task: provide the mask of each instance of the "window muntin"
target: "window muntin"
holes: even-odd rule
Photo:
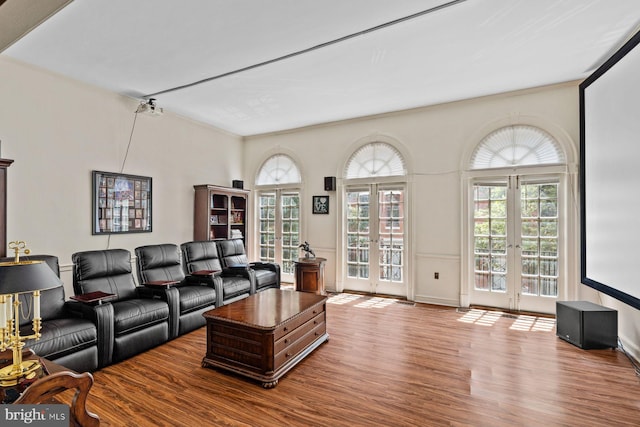
[[[369,213],[370,203],[370,195],[369,191],[349,191],[346,193],[347,215],[347,277],[361,279],[369,279],[370,226],[370,217]]]
[[[474,199],[474,286],[476,290],[484,290],[494,292],[506,292],[507,258],[507,188],[506,184],[475,184],[473,189]]]
[[[282,154],[277,154],[266,160],[260,169],[256,181],[256,185],[276,185],[298,183],[302,181],[300,172],[296,164],[289,156]]]
[[[295,263],[298,259],[299,255],[300,233],[299,224],[300,226],[300,195],[296,192],[281,194],[281,203],[282,211],[281,220],[282,228],[281,232],[282,240],[282,271],[286,274],[294,274]]]
[[[546,182],[544,183],[524,183],[521,187],[521,287],[523,294],[539,296],[558,297],[558,292],[559,235],[558,230],[558,190],[559,184],[555,182]]]
[[[400,153],[393,147],[387,143],[379,142],[374,142],[366,145],[360,148],[352,155],[347,164],[345,170],[345,178],[349,179],[391,176],[403,176],[407,174],[404,160]]]
[[[533,126],[523,125],[515,125],[501,128],[487,135],[478,145],[471,158],[470,169],[486,169],[506,167],[554,164],[565,163],[565,155],[559,144],[553,137],[543,130]]]

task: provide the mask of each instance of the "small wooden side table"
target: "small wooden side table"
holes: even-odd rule
[[[313,292],[320,295],[324,295],[326,294],[324,282],[324,266],[327,259],[317,257],[315,258],[301,258],[296,262],[294,262],[295,268],[295,290],[305,292]]]

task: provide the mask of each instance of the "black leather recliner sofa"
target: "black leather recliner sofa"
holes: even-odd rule
[[[138,281],[141,286],[151,282],[168,282],[170,287],[165,294],[169,305],[170,315],[170,338],[174,338],[205,325],[206,320],[201,314],[216,307],[218,294],[214,283],[205,283],[184,274],[180,250],[176,244],[159,244],[139,247],[135,249]]]
[[[205,283],[209,283],[216,287],[218,297],[217,306],[221,306],[244,298],[255,293],[255,272],[246,266],[231,268],[227,268],[222,264],[215,241],[194,241],[184,243],[180,246],[183,256],[185,272],[190,275],[199,271],[208,271],[212,273],[193,277],[198,277]]]
[[[256,288],[256,293],[270,288],[280,288],[281,284],[281,273],[279,264],[275,263],[261,262],[249,262],[246,253],[242,239],[225,239],[216,241],[218,251],[223,267],[227,268],[238,265],[242,265],[247,266],[255,272]]]
[[[111,249],[80,252],[71,255],[74,264],[73,285],[76,295],[86,294],[97,291],[114,294],[113,298],[100,306],[109,308],[112,312],[112,333],[103,350],[101,367],[124,360],[163,343],[169,339],[169,309],[166,296],[158,295],[165,290],[152,289],[136,285],[132,273],[130,251],[123,249]]]
[[[77,372],[94,371],[100,367],[100,356],[104,349],[104,342],[110,338],[111,312],[108,308],[100,306],[92,306],[72,301],[65,301],[65,293],[63,285],[59,284],[53,288],[41,291],[40,303],[41,307],[41,336],[39,340],[30,339],[25,341],[25,347],[32,349],[37,355],[64,366]],[[56,275],[60,276],[58,257],[50,255],[29,255],[22,259],[42,261],[46,262]],[[20,332],[23,337],[33,334],[31,317],[22,317],[26,312],[21,309],[20,320]],[[21,294],[20,298],[24,308],[32,305],[30,294]],[[0,258],[0,262],[13,262],[14,257]],[[3,288],[0,283],[0,294]]]

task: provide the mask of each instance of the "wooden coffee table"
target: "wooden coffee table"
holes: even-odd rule
[[[326,296],[309,293],[277,289],[268,289],[227,305],[213,309],[204,313],[207,327],[207,352],[201,364],[205,367],[221,368],[258,381],[266,388],[275,387],[282,376],[329,338],[326,329]]]

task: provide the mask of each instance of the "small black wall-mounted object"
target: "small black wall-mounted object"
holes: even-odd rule
[[[335,191],[336,189],[336,177],[324,177],[324,190],[327,191]]]
[[[241,180],[232,180],[232,187],[238,189],[243,189],[243,181]]]

